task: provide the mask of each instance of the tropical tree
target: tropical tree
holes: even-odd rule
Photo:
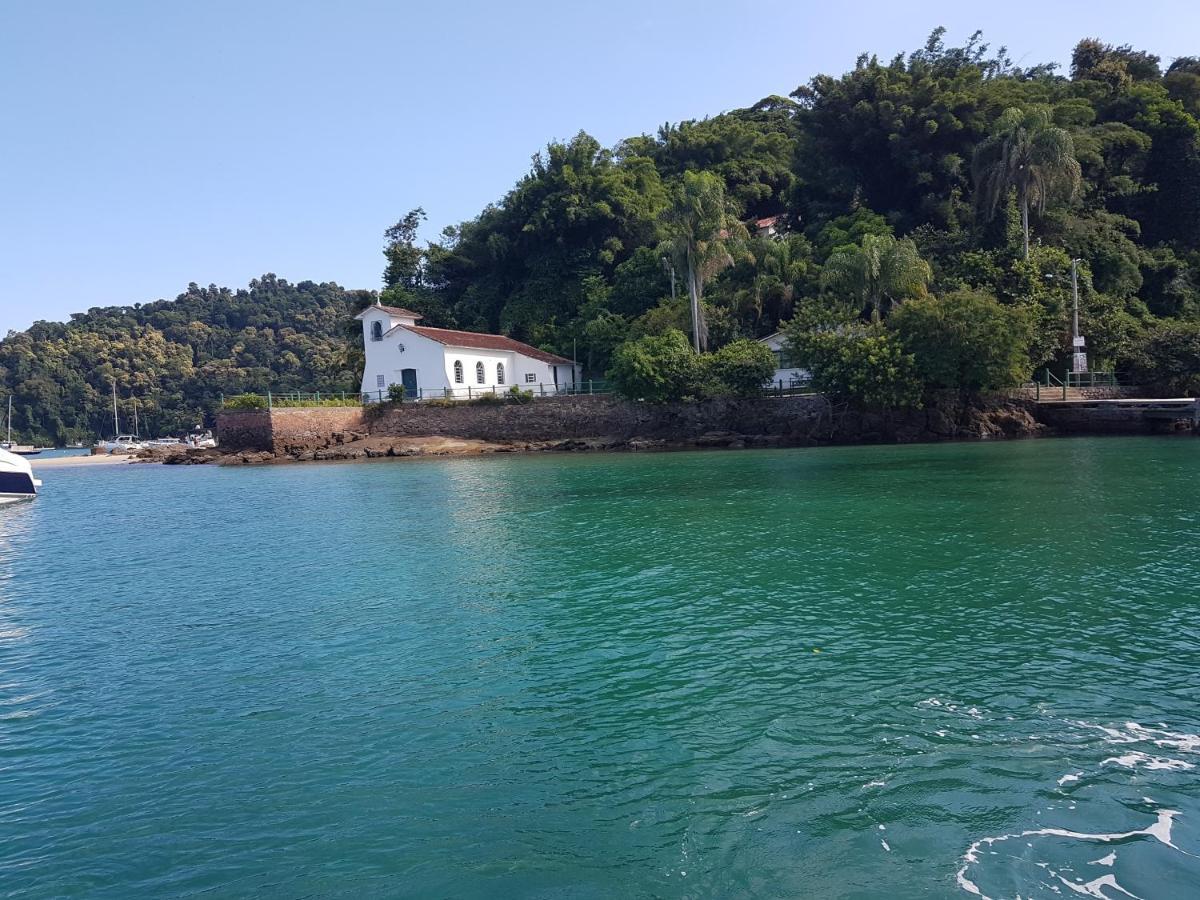
[[[821,276],[822,286],[862,304],[860,309],[869,310],[872,321],[878,321],[894,305],[904,300],[924,296],[932,276],[930,266],[920,255],[912,240],[898,239],[891,235],[866,234],[859,245],[850,245],[836,249],[826,263]]]
[[[930,296],[902,305],[888,321],[888,329],[897,336],[905,351],[913,355],[918,376],[927,387],[957,390],[966,393],[1000,390],[1017,386],[1029,377],[1031,367],[1029,351],[1033,330],[1028,311],[1016,305],[1003,305],[985,291],[960,290],[941,296]]]
[[[1021,217],[1024,257],[1029,258],[1029,211],[1032,203],[1041,214],[1050,200],[1060,198],[1073,199],[1081,184],[1081,168],[1076,158],[1072,137],[1067,131],[1054,125],[1049,108],[1038,106],[1025,110],[1010,107],[997,119],[990,136],[977,146],[973,157],[972,172],[976,187],[976,209],[989,219],[994,216],[1011,191],[1015,190]]]
[[[733,299],[739,314],[755,333],[761,333],[764,317],[770,327],[789,316],[795,299],[797,286],[808,273],[812,254],[810,242],[801,235],[789,235],[783,238],[757,237],[748,243],[748,262],[753,266],[744,287],[735,292]]]
[[[693,346],[697,353],[707,350],[708,337],[703,305],[703,295],[706,282],[733,262],[733,252],[748,238],[745,226],[738,220],[736,206],[727,195],[723,180],[713,173],[686,171],[673,193],[662,220],[667,237],[662,249],[671,255],[678,271],[684,273],[691,306]]]

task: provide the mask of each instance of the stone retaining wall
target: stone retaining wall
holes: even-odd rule
[[[334,441],[333,435],[350,431],[365,431],[363,407],[314,407],[310,408],[279,408],[268,410],[242,410],[221,412],[217,418],[217,435],[221,449],[227,451],[257,451],[283,455],[298,449],[313,449],[327,446]]]
[[[808,432],[823,415],[828,417],[828,402],[821,396],[802,396],[745,400],[716,400],[699,403],[656,405],[627,403],[612,397],[583,395],[538,399],[524,405],[463,405],[440,407],[423,404],[388,405],[368,411],[368,429],[371,435],[408,436],[436,435],[492,441],[541,441],[574,438],[605,437],[624,440],[634,437],[663,438],[684,440],[715,431],[786,436]]]
[[[591,440],[607,447],[634,446],[643,440],[671,446],[728,446],[740,443],[757,446],[798,446],[829,443],[907,442],[975,438],[1028,436],[1042,431],[1025,401],[1001,398],[967,405],[951,394],[920,410],[873,413],[858,412],[818,395],[712,400],[703,402],[656,405],[625,402],[609,396],[574,396],[538,399],[526,404],[482,405],[381,404],[364,408],[323,408],[225,412],[218,417],[218,438],[224,451],[268,453],[276,457],[312,458],[313,452],[330,448],[337,453],[347,444],[379,450],[391,439],[437,437],[521,445]],[[731,436],[743,436],[745,441],[730,440]]]

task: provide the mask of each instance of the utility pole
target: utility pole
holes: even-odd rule
[[[1088,364],[1084,338],[1080,335],[1079,322],[1078,264],[1080,260],[1072,257],[1071,275],[1072,279],[1073,308],[1072,347],[1073,355],[1072,372],[1076,374],[1086,373],[1088,369]]]

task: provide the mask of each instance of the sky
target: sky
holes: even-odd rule
[[[1016,64],[1067,60],[1076,41],[1087,36],[1146,49],[1164,58],[1200,54],[1200,4],[1194,0],[946,2],[876,2],[613,0],[603,3],[460,0],[421,3],[378,0],[0,0],[0,335],[39,319],[60,320],[86,308],[174,298],[191,282],[239,287],[267,271],[292,281],[335,281],[351,289],[380,287],[383,231],[414,206],[427,210],[426,240],[504,196],[544,144],[586,130],[605,145],[677,121],[749,105],[767,95],[788,93],[817,73],[841,74],[866,50],[885,58],[919,48],[933,27],[944,24],[954,45],[979,28],[993,46],[1006,45]]]

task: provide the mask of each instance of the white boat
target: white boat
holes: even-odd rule
[[[41,486],[41,481],[33,477],[31,466],[28,460],[0,448],[0,505],[6,505],[24,500],[31,500],[36,496],[37,488]]]
[[[129,453],[138,451],[144,449],[146,445],[134,436],[130,435],[118,435],[115,439],[108,441],[99,441],[96,446],[105,452],[110,453]]]

